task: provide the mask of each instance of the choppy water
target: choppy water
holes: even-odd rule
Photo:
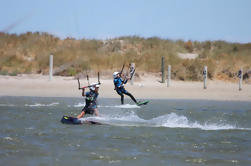
[[[61,124],[60,120],[63,115],[67,115],[76,116],[80,111],[84,105],[83,98],[50,98],[28,97],[0,97],[0,165],[24,166],[45,165],[56,165],[60,166],[79,165],[117,165],[122,166],[127,165],[148,166],[175,165],[173,166],[188,165],[251,165],[251,102],[229,102],[189,100],[151,100],[147,106],[139,107],[131,103],[121,106],[119,99],[99,99],[99,110],[102,117],[86,117],[86,119],[90,119],[104,123],[106,125],[69,125]]]

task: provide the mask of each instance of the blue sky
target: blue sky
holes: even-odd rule
[[[36,0],[1,0],[0,11],[0,31],[20,34],[28,31],[33,32],[47,32],[62,38],[69,37],[73,37],[79,39],[84,38],[107,39],[122,36],[129,36],[136,35],[142,37],[151,37],[156,36],[165,39],[169,39],[196,40],[200,41],[211,40],[224,40],[232,42],[237,42],[246,43],[251,42],[251,0]]]

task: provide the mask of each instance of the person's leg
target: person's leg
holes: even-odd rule
[[[121,94],[121,103],[123,106],[124,102],[124,96],[125,95]]]
[[[99,116],[99,112],[97,108],[95,108],[94,111],[95,115],[98,116]]]
[[[85,111],[82,111],[77,117],[78,119],[84,117],[85,113]]]
[[[127,91],[124,91],[124,94],[128,95],[137,105],[137,102],[133,95]]]
[[[123,106],[124,102],[124,97],[123,93],[119,90],[117,90],[117,92],[121,97],[121,103]]]

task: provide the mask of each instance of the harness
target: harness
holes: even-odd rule
[[[125,83],[126,85],[127,81],[127,78],[126,80],[122,80],[119,76],[119,78],[115,78],[114,81],[115,90],[116,90],[123,87]]]
[[[86,95],[85,102],[86,100],[86,105],[87,107],[92,105],[96,105],[96,103],[97,105],[96,100],[98,96],[98,93],[97,93],[93,91],[89,91],[91,92],[87,92]]]

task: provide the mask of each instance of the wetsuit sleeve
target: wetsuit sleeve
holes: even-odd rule
[[[126,78],[124,81],[123,79],[123,83],[126,84],[128,80]]]

